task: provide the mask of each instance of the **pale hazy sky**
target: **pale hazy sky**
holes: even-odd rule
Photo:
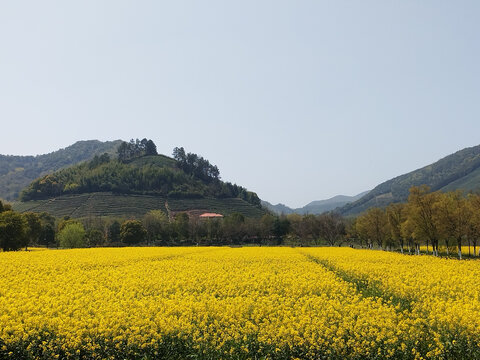
[[[0,1],[0,88],[1,154],[37,154],[51,152],[80,140],[94,139],[107,140],[150,137],[157,145],[159,152],[170,155],[174,146],[184,146],[186,150],[202,155],[220,168],[222,178],[256,191],[262,199],[295,207],[339,194],[354,195],[393,177],[426,165],[462,148],[480,144],[480,1],[258,1],[15,1]]]

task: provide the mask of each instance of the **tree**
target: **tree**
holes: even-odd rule
[[[383,248],[384,243],[387,237],[388,232],[387,224],[387,220],[385,212],[379,208],[374,207],[369,209],[358,217],[357,220],[356,226],[358,234],[367,240],[370,248],[372,248],[374,243]]]
[[[84,228],[82,224],[77,222],[69,222],[59,231],[58,236],[60,247],[65,248],[80,248],[86,246],[86,241],[85,232]]]
[[[173,156],[177,163],[177,166],[185,172],[198,178],[208,183],[212,181],[219,180],[220,173],[218,167],[210,164],[210,162],[202,157],[194,153],[186,153],[183,147],[175,147],[173,150]]]
[[[91,229],[87,232],[86,237],[88,246],[94,246],[103,245],[105,240],[104,234],[99,230],[97,229]]]
[[[425,185],[418,187],[412,187],[410,190],[410,194],[408,200],[408,214],[407,218],[414,231],[416,240],[424,240],[427,244],[427,252],[428,250],[428,242],[432,243],[433,252],[434,256],[438,256],[438,246],[439,232],[435,218],[435,204],[438,200],[438,192],[431,193],[429,187]]]
[[[222,226],[222,231],[225,243],[233,242],[235,244],[241,243],[245,235],[244,227],[245,221],[245,217],[240,213],[233,213],[228,215],[223,219]]]
[[[406,205],[402,203],[392,203],[386,208],[386,212],[390,233],[391,238],[394,242],[398,242],[400,245],[401,253],[404,254],[404,238],[402,232],[402,225],[406,220],[406,208],[405,210]]]
[[[419,246],[418,242],[415,241],[415,227],[412,221],[408,216],[408,213],[405,220],[405,221],[402,222],[400,232],[401,230],[401,238],[406,239],[408,252],[410,255],[412,247],[414,247],[417,255],[420,255]],[[406,207],[406,208],[408,212],[408,207]]]
[[[183,212],[182,212],[175,215],[174,228],[176,236],[178,240],[187,240],[190,234],[190,223],[189,225],[190,220],[188,214]]]
[[[26,221],[27,227],[26,235],[25,240],[26,240],[23,245],[26,251],[29,243],[33,243],[35,244],[39,243],[40,238],[42,234],[42,224],[40,218],[40,216],[36,213],[31,212],[27,212],[23,214]]]
[[[270,214],[266,214],[261,217],[259,225],[261,238],[267,241],[273,236],[273,226],[275,219],[276,218],[272,215]]]
[[[152,140],[148,140],[146,143],[145,148],[145,154],[148,155],[158,155],[157,148],[153,141]]]
[[[129,147],[127,142],[122,142],[119,146],[117,150],[117,154],[118,158],[119,161],[124,162],[128,160],[129,156]]]
[[[309,239],[314,242],[314,243],[318,241],[320,237],[320,229],[318,221],[318,218],[311,214],[306,214],[308,215],[303,216],[302,220],[300,224],[300,234],[299,234],[302,239]]]
[[[478,254],[476,250],[477,243],[480,238],[480,194],[470,194],[468,198],[468,205],[470,209],[471,217],[469,224],[469,239],[473,242],[474,254],[476,257]]]
[[[126,220],[121,226],[120,237],[122,242],[126,244],[131,245],[137,244],[146,241],[147,233],[141,222],[137,220]]]
[[[55,233],[54,226],[48,223],[44,225],[43,225],[41,234],[39,244],[43,245],[48,246],[52,244],[55,244]]]
[[[439,232],[446,241],[447,249],[447,255],[448,253],[448,240],[451,239],[457,242],[458,253],[459,259],[462,259],[462,240],[466,235],[467,237],[471,215],[470,210],[465,199],[460,191],[456,191],[454,192],[442,193],[438,195],[438,200],[435,205],[435,210],[434,219]]]
[[[302,239],[300,234],[301,230],[301,224],[303,216],[299,214],[295,213],[294,213],[286,215],[288,220],[289,220],[290,224],[290,226],[289,237],[297,242],[304,239]]]
[[[37,214],[39,218],[41,225],[41,230],[40,235],[37,241],[39,245],[43,245],[47,246],[55,244],[55,223],[56,219],[52,216],[45,212]]]
[[[144,227],[147,232],[148,241],[152,242],[158,240],[165,239],[167,234],[168,223],[168,219],[166,215],[163,211],[159,210],[153,210],[145,214],[143,218],[143,223]]]
[[[121,228],[121,224],[117,221],[116,220],[109,226],[107,236],[109,242],[112,243],[116,243],[120,242],[121,238],[120,239]]]
[[[320,237],[324,239],[330,246],[334,246],[346,233],[345,224],[341,215],[332,213],[325,213],[327,214],[322,214],[317,217],[318,224],[320,233]]]
[[[272,233],[275,238],[276,238],[277,242],[279,246],[283,241],[284,236],[287,235],[290,229],[290,222],[287,217],[283,216],[281,217],[277,217],[274,219]]]
[[[17,250],[23,246],[26,241],[27,235],[27,224],[25,218],[20,214],[10,210],[0,212],[0,247],[5,251],[13,251]]]
[[[141,140],[137,139],[136,140],[132,139],[128,142],[122,142],[119,146],[117,150],[118,160],[122,162],[126,162],[129,160],[146,155],[158,155],[156,146],[152,140],[148,140],[145,138]]]
[[[173,157],[178,163],[182,164],[186,163],[186,155],[185,151],[183,147],[175,147],[173,150]]]

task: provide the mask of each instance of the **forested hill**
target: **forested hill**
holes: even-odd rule
[[[428,185],[432,191],[448,191],[460,189],[467,192],[480,190],[480,145],[474,147],[466,148],[448,156],[432,164],[406,174],[396,177],[381,184],[376,187],[366,195],[354,202],[346,205],[338,210],[345,215],[351,215],[358,214],[370,207],[377,206],[382,207],[394,202],[403,202],[407,200],[411,186]]]
[[[234,184],[224,182],[219,179],[219,170],[207,160],[192,153],[185,153],[184,148],[175,148],[174,153],[174,158],[156,154],[156,148],[152,142],[153,151],[150,155],[144,150],[136,151],[136,143],[122,143],[118,149],[118,158],[107,155],[96,156],[91,160],[53,173],[42,177],[32,182],[21,194],[21,201],[48,199],[65,195],[105,192],[120,194],[153,195],[174,199],[229,198],[239,198],[255,206],[260,207],[260,200],[256,194]]]
[[[114,154],[122,141],[120,140],[103,142],[96,140],[90,140],[88,141],[79,141],[72,145],[54,152],[48,154],[33,156],[0,155],[0,198],[7,200],[14,200],[18,198],[20,191],[37,178],[44,175],[75,164],[84,161],[92,159],[95,155],[99,155],[105,153]]]

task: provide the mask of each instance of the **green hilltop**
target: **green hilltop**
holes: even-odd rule
[[[69,216],[78,218],[92,216],[141,217],[150,210],[161,210],[171,215],[181,211],[186,211],[193,215],[198,215],[203,212],[216,212],[226,215],[237,212],[249,217],[259,217],[265,214],[257,195],[240,186],[220,180],[218,168],[196,154],[188,153],[182,148],[174,148],[174,158],[157,154],[155,145],[149,150],[145,140],[119,144],[115,156],[107,154],[97,155],[91,160],[45,175],[31,182],[20,194],[20,202],[14,203],[14,208],[21,211],[47,212],[57,217]]]
[[[360,213],[371,207],[384,207],[393,202],[404,202],[408,199],[409,189],[413,186],[428,185],[432,191],[450,191],[459,189],[465,192],[480,190],[480,145],[467,148],[445,157],[434,163],[406,174],[396,177],[377,186],[367,194],[356,201],[337,209],[342,215],[355,215]]]

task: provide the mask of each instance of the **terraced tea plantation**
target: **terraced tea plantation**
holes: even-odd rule
[[[480,263],[475,260],[461,261],[346,248],[272,248],[264,247],[230,248],[197,247],[193,248],[110,248],[0,253],[0,358],[27,359],[290,359],[478,359],[480,355],[480,291],[477,284],[480,273]]]
[[[20,202],[14,203],[14,210],[22,212],[30,211],[39,212],[47,212],[56,217],[70,216],[74,218],[81,218],[93,216],[132,217],[140,218],[146,213],[151,210],[161,210],[167,213],[165,197],[146,195],[125,195],[104,192],[75,195],[66,195],[46,200]],[[212,198],[204,199],[168,199],[168,205],[170,210],[175,212],[193,210],[197,209],[212,212],[218,212],[225,216],[235,212],[240,213],[247,217],[260,217],[266,213],[263,210],[252,205],[241,199],[235,198],[220,199]]]

